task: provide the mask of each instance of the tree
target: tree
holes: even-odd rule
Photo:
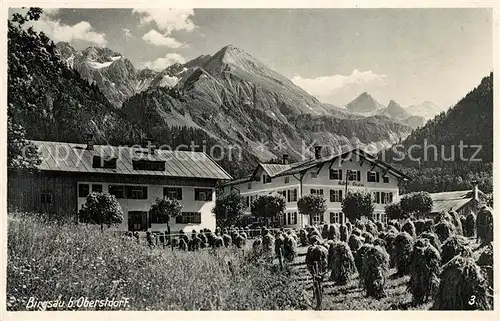
[[[120,205],[115,196],[108,193],[93,192],[87,196],[86,202],[79,212],[79,217],[81,222],[92,224],[99,224],[102,231],[104,223],[109,226],[120,224],[123,220],[123,212]]]
[[[428,192],[416,192],[405,195],[401,198],[400,203],[401,208],[404,216],[406,217],[410,217],[413,215],[417,215],[417,217],[421,217],[422,215],[427,214],[431,212],[433,207],[433,202],[431,197]]]
[[[26,140],[26,134],[24,128],[19,124],[12,123],[12,118],[8,116],[8,122],[7,155],[7,166],[9,169],[26,170],[35,170],[37,165],[41,164],[41,160],[36,146],[32,143]]]
[[[219,226],[228,227],[235,224],[242,215],[246,206],[244,199],[239,193],[235,192],[231,192],[231,193],[221,196],[216,199],[215,206],[212,210],[216,217],[216,220]]]
[[[263,219],[266,221],[267,225],[269,225],[271,221],[276,219],[283,215],[286,208],[286,204],[285,200],[282,196],[275,194],[268,194],[259,196],[252,202],[251,207],[251,212],[255,217]]]
[[[348,219],[352,222],[364,216],[371,219],[374,210],[374,206],[372,202],[372,198],[370,193],[357,191],[352,193],[352,191],[347,193],[347,194],[342,201],[342,211]]]
[[[388,219],[392,220],[396,220],[404,218],[403,215],[403,213],[401,207],[399,203],[393,203],[391,204],[387,204],[385,207],[385,212],[387,216]]]
[[[166,222],[167,226],[167,230],[170,235],[170,227],[169,222],[171,218],[181,215],[182,205],[180,205],[177,199],[165,198],[156,198],[155,202],[151,205],[150,212],[152,217],[157,217],[160,222]]]
[[[300,214],[310,215],[310,221],[313,222],[313,217],[318,215],[323,218],[323,215],[327,209],[326,201],[324,197],[320,195],[307,195],[301,198],[300,198],[297,204]]]

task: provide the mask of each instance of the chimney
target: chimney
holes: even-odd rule
[[[148,149],[148,153],[152,155],[156,154],[155,153],[156,148],[156,144],[154,144],[150,141],[148,141],[147,145]]]
[[[89,150],[93,150],[94,148],[93,134],[89,133],[90,134],[86,134],[85,139],[86,137],[86,143],[87,145],[86,149]]]
[[[315,159],[319,159],[321,156],[321,154],[322,146],[316,146],[314,147],[315,155]]]
[[[282,157],[282,163],[284,164],[288,164],[288,160],[289,158],[288,154],[283,154]]]

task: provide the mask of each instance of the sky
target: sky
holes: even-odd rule
[[[446,110],[476,86],[493,69],[492,10],[483,8],[439,9],[177,9],[51,9],[47,8],[44,15],[35,25],[35,29],[43,31],[55,41],[66,41],[79,50],[91,46],[104,46],[124,55],[138,68],[162,69],[175,62],[184,62],[203,54],[213,54],[226,45],[231,44],[247,52],[324,102],[340,106],[345,105],[365,90],[385,106],[393,99],[404,107],[429,100]]]

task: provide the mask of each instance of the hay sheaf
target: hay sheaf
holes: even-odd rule
[[[489,289],[488,284],[481,271],[480,267],[474,262],[473,258],[465,258],[461,256],[457,256],[446,264],[442,269],[440,285],[434,301],[433,310],[492,310],[492,296]]]
[[[471,212],[466,216],[464,224],[463,223],[464,236],[468,237],[472,237],[475,236],[476,232],[476,216],[475,214]]]
[[[389,256],[385,250],[379,246],[365,245],[367,247],[363,255],[362,282],[363,288],[365,289],[367,296],[373,297],[377,299],[380,299],[386,296],[385,287],[389,266]]]
[[[365,229],[367,233],[369,233],[374,237],[378,236],[378,231],[379,233],[377,226],[374,222],[370,221],[368,221],[365,225]]]
[[[317,264],[318,272],[321,273],[326,273],[328,266],[328,260],[327,262],[328,254],[328,250],[323,246],[318,244],[314,244],[308,247],[305,262],[308,270],[313,276],[315,273],[315,264]]]
[[[453,224],[449,221],[445,220],[442,220],[434,226],[434,230],[435,234],[439,237],[440,242],[442,243],[448,238],[452,235],[454,234],[455,228]]]
[[[415,238],[416,236],[416,231],[414,223],[412,221],[408,221],[402,226],[401,231],[404,232],[408,233],[412,238]]]
[[[365,243],[372,244],[374,240],[374,236],[371,233],[367,232],[363,232],[361,236],[363,238],[364,242]]]
[[[407,286],[416,304],[421,304],[430,301],[437,291],[439,284],[439,279],[441,263],[441,259],[439,251],[435,247],[431,245],[428,239],[424,238],[418,238],[415,243],[411,258],[410,278]]]
[[[393,242],[393,252],[395,264],[397,271],[398,276],[408,275],[410,267],[410,263],[411,254],[413,250],[413,239],[409,234],[405,232],[400,232],[396,237]]]
[[[472,257],[472,251],[468,244],[468,242],[466,238],[462,236],[458,235],[452,235],[442,244],[441,250],[442,264],[445,264],[451,260],[456,256],[459,255],[463,257]]]
[[[328,228],[327,238],[330,240],[334,240],[334,241],[338,240],[340,236],[339,233],[339,228],[334,224],[330,224]]]
[[[292,262],[297,256],[297,242],[293,235],[288,235],[285,237],[283,250],[284,252],[284,257],[286,261]]]
[[[356,235],[352,234],[349,238],[348,242],[349,248],[350,248],[352,252],[357,252],[359,248],[363,245],[363,243],[360,237]]]
[[[436,248],[438,250],[442,249],[441,248],[441,243],[438,236],[434,233],[425,231],[427,232],[423,232],[419,237],[420,238],[424,238],[429,240],[430,244]]]
[[[447,221],[451,223],[453,222],[453,219],[449,213],[442,211],[441,210],[434,218],[434,223],[437,224],[442,221]]]
[[[491,210],[485,207],[484,207],[477,213],[476,224],[476,233],[478,238],[482,244],[485,244],[493,241],[493,216]]]
[[[397,220],[391,220],[388,222],[388,226],[393,226],[397,231],[398,234],[401,230],[401,226]]]
[[[340,236],[340,241],[345,242],[347,241],[349,232],[347,226],[345,225],[341,225],[340,228],[339,232]]]
[[[336,242],[330,245],[328,253],[328,266],[332,271],[330,276],[330,280],[336,282],[337,285],[345,285],[350,277],[355,271],[355,267],[354,258],[352,253],[347,243],[343,242]]]
[[[459,235],[463,235],[463,230],[461,220],[459,214],[455,211],[449,211],[449,213],[452,218],[452,223],[454,224],[455,228],[455,233]]]

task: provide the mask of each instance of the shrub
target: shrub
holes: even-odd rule
[[[215,215],[217,223],[223,226],[230,226],[236,223],[244,213],[244,211],[248,205],[245,204],[244,197],[237,192],[233,191],[228,194],[218,195],[215,202],[215,206],[213,207],[212,212]]]
[[[404,195],[400,200],[400,204],[404,217],[409,217],[413,214],[415,214],[419,217],[430,212],[432,210],[433,204],[432,198],[428,192],[415,192],[408,194]]]
[[[457,256],[443,267],[440,277],[441,281],[435,299],[432,309],[437,310],[492,310],[492,305],[487,282],[481,272],[479,267],[472,258],[465,258],[461,256]],[[470,304],[472,297],[474,295],[473,304]]]
[[[438,236],[441,243],[442,243],[449,237],[454,234],[454,225],[450,222],[446,220],[441,220],[439,223],[434,226],[434,230],[436,235]]]
[[[468,237],[472,237],[475,236],[476,228],[476,218],[475,214],[471,212],[466,217],[465,221],[463,225],[464,232],[464,236]]]
[[[282,196],[278,195],[268,194],[258,196],[252,203],[251,206],[251,212],[254,217],[261,218],[267,222],[268,226],[270,222],[278,217],[283,214],[286,209],[286,201]]]
[[[438,289],[439,283],[439,279],[441,258],[438,250],[431,245],[428,239],[422,238],[418,238],[415,243],[411,258],[410,278],[408,284],[408,288],[413,297],[413,301],[417,304],[421,304],[432,299]]]
[[[341,225],[340,228],[340,241],[345,242],[347,241],[348,235],[348,229],[346,225]]]
[[[461,222],[459,214],[455,211],[450,211],[449,213],[452,219],[452,223],[454,224],[455,228],[455,233],[459,235],[463,235],[462,223]]]
[[[390,220],[397,219],[395,220],[404,218],[403,216],[403,212],[399,203],[394,203],[390,204],[387,204],[385,207],[385,213]]]
[[[438,236],[435,233],[431,232],[424,232],[418,237],[428,239],[431,245],[438,250],[442,249],[441,248],[441,243]]]
[[[330,276],[330,280],[335,282],[339,285],[345,285],[347,282],[350,276],[354,273],[355,269],[354,258],[350,249],[346,242],[336,242],[330,245],[328,253],[328,266],[332,271]]]
[[[372,234],[368,232],[363,232],[361,236],[364,240],[365,245],[367,243],[369,244],[373,243],[374,238]]]
[[[363,245],[363,243],[360,237],[356,235],[352,234],[349,238],[348,244],[352,252],[357,252],[359,248]]]
[[[389,268],[389,256],[385,250],[378,246],[370,246],[369,244],[363,256],[363,264],[362,283],[368,296],[380,299],[385,296],[385,286],[387,275]]]
[[[407,221],[402,227],[401,231],[404,232],[408,233],[412,238],[415,238],[416,236],[416,230],[413,222],[411,221]]]
[[[472,256],[472,251],[468,245],[467,239],[462,236],[456,235],[451,235],[443,244],[441,250],[442,264],[444,265],[456,256],[459,255],[464,257],[468,257]]]
[[[476,233],[477,237],[483,245],[489,243],[493,241],[493,218],[491,210],[483,206],[479,212],[478,212],[476,220]]]
[[[413,242],[412,238],[409,234],[405,232],[401,232],[401,233],[397,235],[393,243],[394,258],[398,276],[406,275],[409,273],[410,263],[411,254],[413,250]]]

